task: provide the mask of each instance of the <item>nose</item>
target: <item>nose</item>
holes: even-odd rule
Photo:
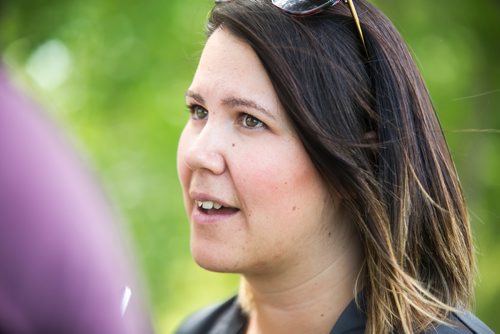
[[[206,170],[217,175],[222,174],[226,168],[226,164],[223,152],[223,132],[207,123],[200,132],[191,135],[186,148],[185,161],[188,167],[192,170]]]

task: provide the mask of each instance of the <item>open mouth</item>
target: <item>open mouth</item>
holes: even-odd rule
[[[239,209],[237,208],[224,206],[216,202],[210,201],[200,201],[196,200],[195,203],[199,211],[205,214],[210,215],[228,215],[233,214],[239,211]]]

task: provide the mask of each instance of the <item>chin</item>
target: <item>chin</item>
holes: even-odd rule
[[[241,261],[223,246],[221,247],[213,247],[213,245],[206,247],[197,242],[191,242],[191,253],[194,260],[200,267],[210,271],[224,273],[241,273],[242,269],[239,265]]]

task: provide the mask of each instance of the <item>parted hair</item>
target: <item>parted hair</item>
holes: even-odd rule
[[[289,16],[266,0],[236,0],[214,6],[207,25],[208,36],[221,27],[250,45],[258,56],[269,76],[283,106],[310,158],[328,186],[352,216],[355,227],[361,238],[365,259],[361,279],[367,318],[366,333],[421,332],[439,322],[446,321],[449,311],[470,307],[475,267],[471,231],[467,212],[457,174],[426,86],[402,38],[393,25],[379,10],[364,0],[355,0],[366,44],[364,48],[348,7],[340,3],[316,15],[305,17]]]

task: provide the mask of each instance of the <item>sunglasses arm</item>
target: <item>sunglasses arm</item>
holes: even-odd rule
[[[352,1],[353,0],[344,0],[344,2],[348,3],[349,7],[353,17],[360,36],[362,43],[366,53],[368,54],[364,38],[361,26],[356,10]]]

